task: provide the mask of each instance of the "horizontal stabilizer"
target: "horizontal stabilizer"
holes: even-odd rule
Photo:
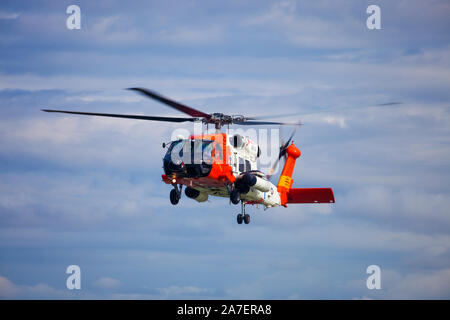
[[[287,194],[287,203],[334,203],[335,201],[333,192],[331,188],[291,188]]]

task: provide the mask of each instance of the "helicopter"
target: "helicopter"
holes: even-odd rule
[[[221,113],[205,113],[163,96],[154,91],[138,87],[128,89],[173,108],[190,117],[171,117],[102,113],[47,109],[41,109],[46,112],[143,120],[181,123],[186,122],[200,122],[207,126],[211,124],[215,127],[215,134],[193,134],[186,138],[181,136],[168,143],[163,143],[162,147],[167,149],[163,158],[163,167],[164,173],[161,177],[164,183],[173,186],[168,196],[172,205],[177,205],[182,197],[184,187],[184,193],[186,197],[201,203],[207,201],[210,196],[229,198],[230,202],[235,205],[241,204],[241,212],[235,217],[238,224],[250,224],[250,215],[245,212],[245,205],[262,205],[265,209],[282,206],[286,208],[288,204],[315,203],[336,203],[332,188],[293,188],[293,181],[292,177],[296,161],[300,157],[301,153],[292,140],[296,130],[290,135],[287,141],[281,143],[277,159],[266,175],[258,169],[258,159],[262,153],[260,147],[248,137],[238,134],[230,135],[221,131],[222,126],[239,125],[247,126],[270,125],[295,125],[297,129],[301,122],[293,123],[270,121],[261,121],[262,117],[248,117],[241,115],[228,115]],[[277,185],[270,181],[275,169],[281,159],[285,160]]]

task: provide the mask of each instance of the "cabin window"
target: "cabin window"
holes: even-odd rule
[[[239,157],[239,172],[245,172],[245,164],[244,159]]]
[[[193,152],[197,161],[207,158],[210,158],[212,155],[212,141],[206,140],[194,140],[190,143],[192,144]]]
[[[251,171],[251,165],[249,161],[247,160],[245,160],[245,171]]]
[[[223,150],[221,142],[220,141],[215,143],[214,152],[214,158],[221,162],[218,163],[222,163],[223,157]]]
[[[210,164],[214,163],[213,162],[212,155],[213,146],[212,141],[203,141],[202,146],[202,155],[203,163]]]

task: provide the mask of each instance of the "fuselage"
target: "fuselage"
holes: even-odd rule
[[[241,188],[241,199],[248,204],[259,204],[269,207],[280,206],[280,197],[274,184],[267,180],[264,174],[258,170],[258,159],[260,152],[258,145],[247,137],[239,135],[228,136],[225,132],[211,135],[191,136],[187,139],[181,139],[171,142],[163,159],[164,174],[162,178],[165,183],[183,185],[191,190],[186,192],[194,199],[200,202],[206,201],[209,196],[230,197],[230,189],[234,186]]]

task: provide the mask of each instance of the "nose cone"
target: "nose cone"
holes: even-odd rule
[[[287,152],[288,156],[295,158],[296,158],[300,157],[301,153],[299,149],[292,143],[287,149]]]

